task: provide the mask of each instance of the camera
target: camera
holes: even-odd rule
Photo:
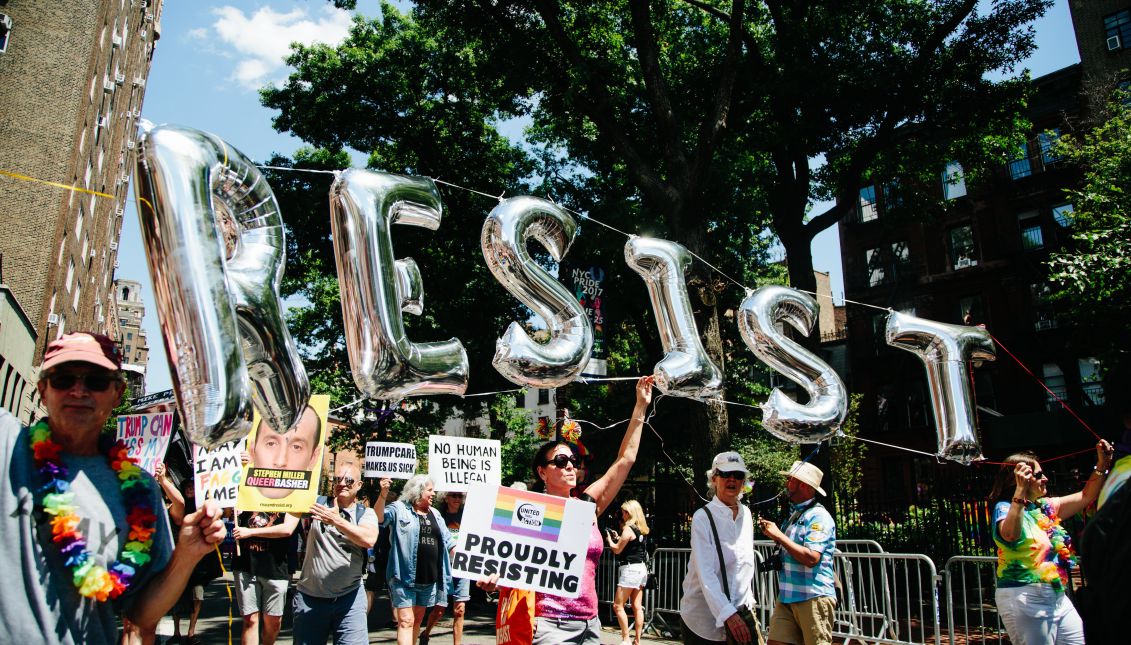
[[[783,566],[781,555],[776,553],[757,563],[757,570],[760,572],[772,572],[782,570]]]

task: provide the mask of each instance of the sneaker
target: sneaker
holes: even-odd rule
[[[418,645],[429,645],[429,635],[425,634],[426,633],[421,633],[419,637]]]

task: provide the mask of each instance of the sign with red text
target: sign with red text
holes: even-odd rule
[[[499,440],[434,435],[429,436],[429,474],[434,483],[435,490],[447,492],[466,492],[470,484],[484,484],[497,485],[501,484],[501,445]]]
[[[196,499],[199,503],[205,500],[215,500],[220,508],[235,508],[239,484],[242,479],[243,469],[240,456],[247,448],[247,438],[224,443],[212,451],[193,444],[193,473]]]
[[[174,422],[174,412],[163,412],[150,414],[122,415],[117,417],[117,439],[123,442],[126,446],[129,456],[135,459],[143,470],[154,475],[156,465],[163,460],[170,441]]]

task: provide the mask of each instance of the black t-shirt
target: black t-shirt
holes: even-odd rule
[[[239,540],[237,552],[232,561],[233,570],[273,580],[289,579],[288,556],[290,536],[274,538],[250,538]],[[285,513],[244,512],[239,514],[238,525],[242,527],[261,528],[282,523],[285,519]]]
[[[429,512],[424,515],[416,514],[420,528],[419,541],[418,546],[415,585],[425,585],[437,583],[441,576],[439,563],[441,535],[433,515]]]
[[[627,544],[618,559],[627,564],[645,562],[645,535],[635,531],[636,538]]]

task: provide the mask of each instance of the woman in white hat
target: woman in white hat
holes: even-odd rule
[[[749,472],[741,456],[736,451],[717,454],[708,473],[708,485],[713,497],[709,503],[695,512],[692,520],[690,561],[684,582],[680,609],[683,644],[726,643],[728,634],[740,643],[754,643],[757,639],[738,612],[752,610],[755,602],[752,586],[755,569],[753,521],[749,509],[739,503]]]

